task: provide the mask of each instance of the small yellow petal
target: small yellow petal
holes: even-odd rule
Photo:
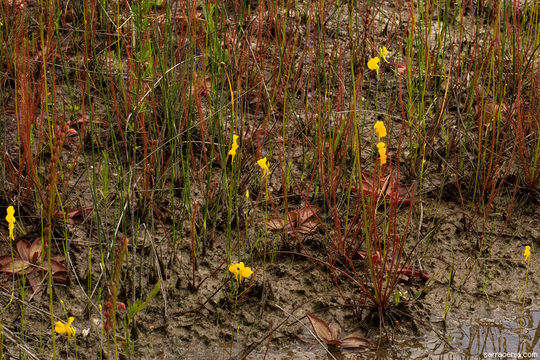
[[[9,206],[6,211],[7,211],[7,217],[13,217],[15,211],[13,206]]]
[[[257,161],[257,163],[263,171],[263,175],[262,176],[263,178],[268,175],[270,174],[270,173],[266,156],[263,158]]]
[[[387,58],[386,60],[386,55],[388,55],[388,51],[386,47],[384,46],[383,46],[379,48],[381,57],[382,57],[384,61],[388,63]]]
[[[244,267],[241,272],[240,275],[241,277],[246,278],[250,277],[253,273],[253,272],[250,267]]]
[[[371,58],[368,62],[367,65],[370,70],[378,70],[380,61],[379,57],[373,57],[375,58]]]
[[[249,191],[247,188],[245,195],[247,200],[249,200]]]
[[[74,328],[70,325],[73,323],[74,319],[73,317],[70,317],[67,324],[58,320],[55,324],[55,332],[59,333],[60,334],[65,334],[69,337],[74,336],[76,332]]]
[[[381,162],[381,165],[385,164],[387,162],[387,158],[386,153],[387,151],[385,143],[381,142],[380,141],[377,145],[378,150]]]
[[[531,253],[530,250],[530,246],[526,246],[525,248],[524,255],[524,261],[527,262],[529,258]]]
[[[241,279],[240,275],[242,270],[244,266],[245,265],[241,262],[242,263],[231,263],[229,267],[229,271],[235,275],[235,279],[238,281],[242,280]]]
[[[386,128],[383,122],[382,121],[378,121],[374,124],[374,128],[377,134],[379,140],[380,142],[380,139],[387,136],[387,133]]]
[[[246,278],[252,275],[253,271],[242,262],[238,263],[231,263],[229,267],[229,271],[233,273],[235,277],[238,282],[241,282],[242,278]]]
[[[14,213],[15,211],[13,206],[9,206],[7,209],[7,214],[5,218],[8,223],[14,223],[16,220],[14,216]]]
[[[14,225],[16,221],[15,217],[14,216],[15,210],[13,206],[9,206],[6,211],[7,211],[7,214],[5,218],[8,223],[9,235],[9,236],[13,241],[14,239]]]
[[[64,333],[65,331],[65,324],[59,321],[58,320],[55,324],[55,331],[58,333]]]
[[[231,162],[234,162],[234,157],[236,156],[236,152],[239,146],[238,145],[237,141],[239,137],[238,135],[233,135],[233,142],[231,146],[231,148],[227,154],[232,156]]]
[[[370,59],[367,64],[368,68],[371,70],[376,70],[377,76],[378,78],[379,74],[379,64],[380,60],[379,57],[375,57],[375,58]]]

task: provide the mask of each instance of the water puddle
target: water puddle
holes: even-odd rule
[[[455,329],[451,334],[451,343],[457,348],[461,350],[461,354],[467,359],[471,359],[508,358],[506,359],[518,358],[520,354],[528,359],[532,357],[526,354],[536,352],[536,358],[540,357],[540,311],[526,311],[521,320],[522,325],[520,328],[520,321],[519,317],[508,319],[480,319],[468,324],[462,324]]]
[[[524,311],[521,328],[519,315],[511,317],[498,316],[491,319],[474,319],[474,314],[469,318],[449,321],[446,336],[441,324],[434,322],[433,331],[422,337],[405,338],[397,341],[389,347],[381,349],[375,352],[355,353],[343,353],[335,358],[341,360],[378,359],[382,360],[399,359],[428,359],[447,360],[508,359],[525,359],[540,359],[540,310]],[[333,359],[329,355],[327,359]],[[325,357],[317,357],[321,360]]]
[[[521,328],[519,315],[511,317],[498,316],[490,319],[474,319],[474,313],[467,319],[451,320],[448,324],[446,336],[441,323],[431,322],[434,326],[432,332],[424,337],[407,339],[394,344],[385,354],[378,352],[374,358],[381,359],[429,359],[446,360],[469,359],[519,359],[520,354],[522,359],[540,359],[540,310],[524,311]],[[359,356],[354,359],[363,359],[368,357]]]

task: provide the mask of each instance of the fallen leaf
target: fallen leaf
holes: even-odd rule
[[[292,233],[297,232],[304,235],[315,232],[319,224],[318,220],[315,216],[319,210],[318,206],[307,205],[302,208],[288,212],[288,220],[286,223],[282,218],[274,217],[267,220],[267,227],[271,230],[282,230],[287,226],[288,233]]]
[[[6,256],[0,259],[0,271],[9,274],[19,274],[23,275],[35,294],[41,289],[40,285],[44,278],[43,274],[49,272],[49,262],[43,258],[43,243],[42,238],[38,238],[32,243],[22,239],[18,241],[15,245],[16,252],[19,257]],[[63,257],[50,258],[50,270],[52,274],[53,281],[62,282],[67,282],[67,267],[61,263]]]
[[[367,339],[361,336],[355,334],[351,334],[342,339],[341,343],[341,347],[349,349],[355,349],[362,348],[375,349],[375,348],[374,344]]]
[[[31,246],[31,245],[28,241],[21,239],[16,242],[15,246],[16,250],[19,255],[23,260],[28,261],[29,259],[28,255],[28,251]]]
[[[32,289],[35,294],[40,287],[40,285],[44,279],[44,275],[37,273],[39,272],[29,272],[31,273],[25,274],[25,276],[26,280]]]
[[[34,264],[41,260],[40,257],[42,253],[42,239],[38,238],[27,248],[27,252],[28,260],[29,262]]]
[[[9,274],[13,274],[13,273],[17,274],[22,272],[29,268],[32,264],[27,261],[22,259],[9,259],[9,261],[0,268],[0,272],[3,272]]]
[[[341,331],[340,327],[334,326],[330,326],[323,320],[313,315],[307,314],[306,315],[310,322],[312,326],[317,337],[323,341],[328,344],[341,344],[341,341],[339,339],[339,335]]]
[[[341,328],[337,325],[333,324],[329,325],[323,320],[315,316],[308,314],[305,315],[309,320],[318,338],[329,345],[339,345],[343,348],[353,349],[364,348],[374,349],[375,347],[373,343],[356,332],[351,333],[342,339],[340,339]]]
[[[68,219],[78,220],[82,219],[85,215],[90,213],[93,209],[92,207],[84,207],[77,209],[67,213],[64,211],[59,211],[54,215],[58,218],[64,218],[64,217]]]
[[[283,229],[285,225],[283,220],[281,218],[273,217],[274,218],[269,218],[267,221],[267,228],[270,230],[279,230]]]

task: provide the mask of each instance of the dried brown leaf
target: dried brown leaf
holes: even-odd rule
[[[319,209],[318,207],[311,205],[307,205],[302,208],[295,211],[298,215],[297,223],[300,225],[308,220],[309,220],[318,213]]]
[[[38,237],[28,248],[27,256],[29,261],[33,264],[35,264],[41,259],[42,249],[42,239]]]
[[[59,261],[52,259],[51,260],[51,266],[52,274],[54,275],[56,274],[67,273],[67,269],[65,265],[61,264]]]
[[[4,256],[0,257],[0,269],[6,264],[11,262],[12,261],[12,257],[9,255]]]
[[[341,343],[341,347],[351,349],[366,348],[370,349],[374,349],[375,348],[374,344],[367,339],[361,336],[355,334],[351,334],[342,339]]]
[[[267,221],[267,228],[271,230],[279,230],[283,229],[285,225],[283,220],[279,218],[275,217],[273,218],[269,218]]]
[[[28,241],[21,239],[22,240],[18,240],[15,247],[21,259],[28,261],[30,261],[28,254],[29,254],[29,249],[31,245]]]
[[[296,229],[299,233],[304,235],[309,234],[315,232],[319,224],[317,220],[315,219],[310,219],[310,220],[306,222],[300,226]]]
[[[15,273],[17,274],[27,270],[31,265],[28,261],[18,258],[15,259],[11,260],[0,268],[0,272],[5,272],[3,273],[11,274]]]
[[[338,337],[341,330],[335,326],[332,328],[323,320],[315,316],[308,314],[306,315],[310,322],[312,326],[317,337],[328,344],[342,344]]]
[[[297,232],[301,234],[308,234],[314,232],[319,225],[318,220],[314,217],[320,209],[315,206],[309,205],[302,208],[288,212],[287,220],[286,224],[283,219],[275,217],[271,218],[267,221],[267,227],[271,230],[282,230],[287,226],[288,233]]]
[[[41,284],[43,280],[43,276],[41,275],[37,272],[32,272],[26,275],[26,280],[29,284],[32,289],[33,293],[37,293],[40,289],[40,284]]]

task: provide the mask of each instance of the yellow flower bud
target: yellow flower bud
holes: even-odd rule
[[[373,57],[375,58],[371,58],[368,62],[367,65],[370,70],[376,70],[377,76],[378,78],[379,74],[379,64],[380,60],[379,57]]]
[[[263,171],[262,179],[263,178],[270,174],[268,163],[266,157],[263,158],[257,161],[257,163]]]
[[[531,253],[530,250],[530,246],[526,246],[525,248],[524,255],[524,261],[527,262],[529,258]]]
[[[374,128],[377,134],[378,138],[379,142],[380,140],[380,139],[387,136],[387,132],[384,123],[381,121],[377,121],[374,126]]]

